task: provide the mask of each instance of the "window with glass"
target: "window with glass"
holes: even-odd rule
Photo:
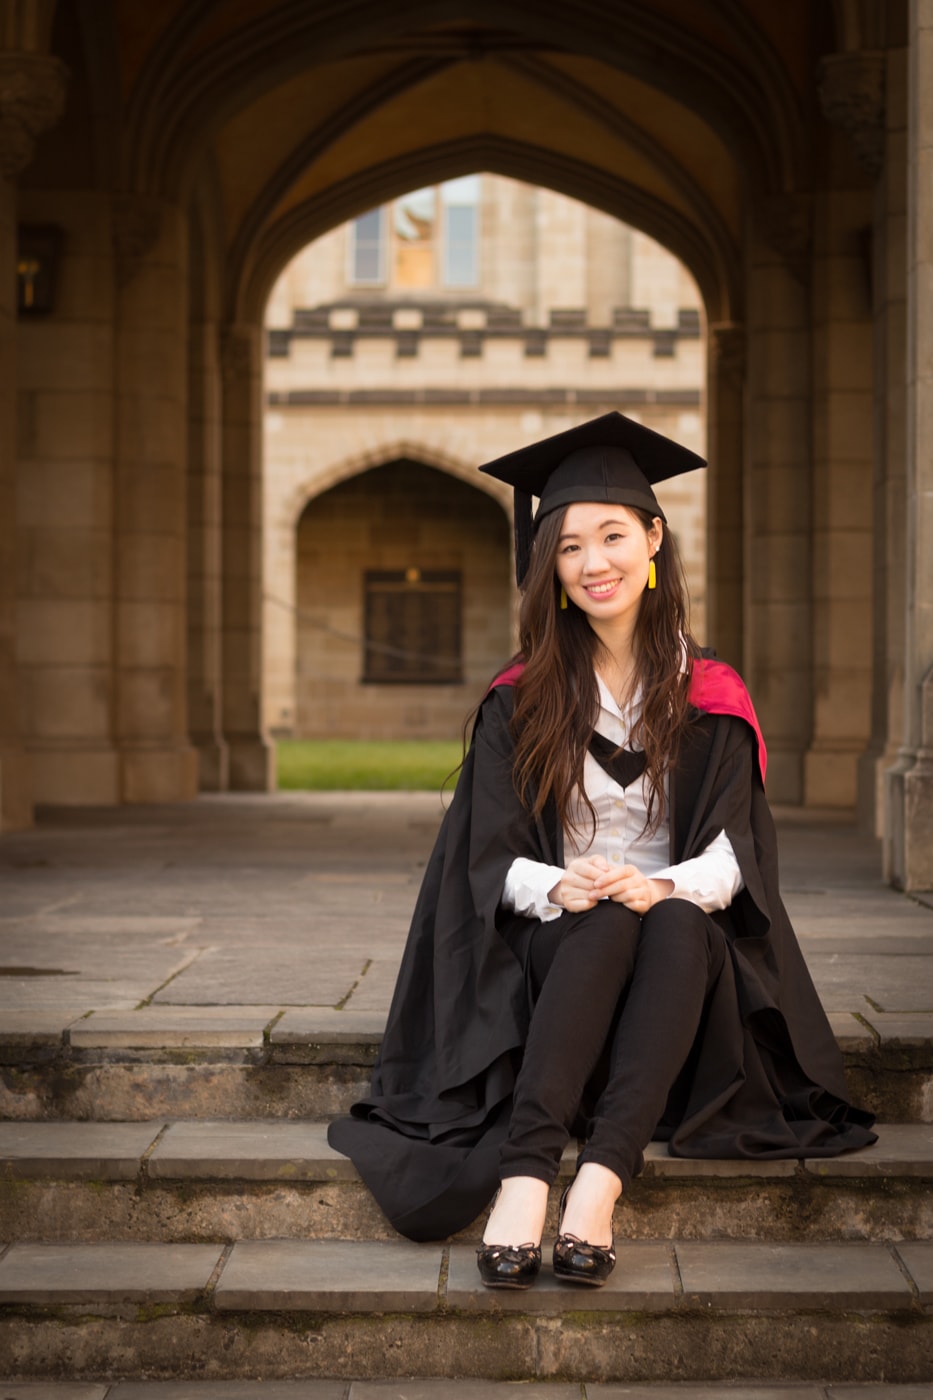
[[[473,175],[445,182],[440,188],[443,216],[444,239],[443,258],[443,279],[446,286],[453,288],[476,287],[479,280],[479,228],[480,176]]]
[[[357,217],[353,222],[350,255],[350,282],[361,285],[382,285],[386,279],[386,221],[384,208],[377,208]]]
[[[460,571],[425,571],[414,568],[402,571],[368,571],[365,576],[363,681],[370,683],[451,684],[462,681],[462,582]]]

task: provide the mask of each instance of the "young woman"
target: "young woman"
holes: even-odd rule
[[[681,567],[652,483],[705,464],[697,456],[618,414],[610,414],[482,468],[515,487],[517,572],[523,590],[519,656],[491,686],[478,711],[472,742],[422,885],[369,1098],[330,1128],[330,1142],[352,1158],[395,1228],[414,1239],[441,1238],[467,1225],[497,1191],[477,1259],[481,1278],[490,1287],[527,1288],[539,1271],[548,1192],[571,1134],[582,1138],[575,1177],[563,1197],[553,1271],[570,1282],[601,1285],[614,1267],[612,1207],[643,1165],[643,1149],[653,1137],[665,1138],[673,1156],[769,1158],[831,1155],[873,1142],[871,1117],[848,1104],[841,1059],[779,896],[774,829],[764,795],[765,750],[747,691],[731,668],[702,656],[688,629]],[[541,499],[532,525],[531,496]]]

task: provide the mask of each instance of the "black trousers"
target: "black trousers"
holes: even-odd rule
[[[693,1046],[705,1003],[727,957],[725,935],[697,905],[673,897],[654,906],[643,919],[615,901],[602,901],[589,911],[564,915],[537,928],[532,937],[530,975],[537,996],[514,1096],[509,1132],[500,1154],[501,1177],[526,1175],[553,1183],[574,1123],[579,1119],[587,1087],[599,1065],[606,1078],[589,1121],[586,1143],[578,1162],[597,1162],[617,1173],[626,1189],[643,1166],[643,1152],[662,1117],[671,1089]]]

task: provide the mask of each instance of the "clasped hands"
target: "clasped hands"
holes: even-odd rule
[[[670,879],[653,879],[646,876],[633,864],[614,868],[602,856],[583,856],[570,861],[562,878],[549,892],[549,900],[570,912],[581,912],[592,908],[602,899],[606,898],[622,904],[643,916],[656,903],[668,897],[675,887]]]

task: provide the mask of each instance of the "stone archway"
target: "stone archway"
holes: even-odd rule
[[[302,737],[458,738],[464,717],[510,652],[511,534],[506,515],[491,495],[410,453],[399,457],[389,450],[379,463],[353,473],[329,473],[329,483],[309,498],[291,530],[291,554],[276,550],[265,607],[277,640],[269,649],[268,699],[270,727]],[[293,580],[294,606],[280,596]]]

